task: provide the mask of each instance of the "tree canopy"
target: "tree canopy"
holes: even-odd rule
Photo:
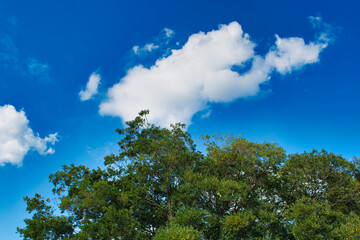
[[[127,127],[116,130],[121,136],[119,143],[120,152],[105,157],[105,168],[90,169],[86,166],[64,165],[62,170],[50,175],[49,179],[54,185],[53,192],[59,200],[57,205],[37,194],[33,198],[25,197],[28,212],[33,214],[31,219],[25,219],[25,228],[18,228],[18,232],[23,239],[122,239],[186,240],[209,239],[347,239],[360,237],[360,169],[358,160],[349,161],[338,155],[321,150],[287,155],[281,147],[275,143],[255,143],[240,137],[228,136],[203,137],[207,147],[206,155],[198,151],[191,137],[182,124],[172,125],[170,129],[158,127],[147,122],[148,111],[143,111],[132,121],[127,121]]]

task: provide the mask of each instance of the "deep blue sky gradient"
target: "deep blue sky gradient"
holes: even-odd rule
[[[60,169],[61,165],[70,163],[85,164],[91,167],[101,166],[103,155],[118,151],[116,144],[118,138],[115,129],[122,126],[122,119],[98,115],[98,104],[104,99],[107,89],[119,81],[130,67],[140,64],[151,66],[157,57],[142,58],[133,56],[130,51],[134,45],[142,45],[153,40],[165,26],[175,31],[174,42],[184,43],[191,34],[201,31],[205,32],[217,29],[219,25],[237,21],[257,44],[256,52],[264,55],[275,42],[274,34],[284,37],[301,37],[308,41],[314,40],[314,32],[307,16],[320,16],[335,28],[336,36],[334,43],[320,54],[320,63],[309,65],[289,75],[273,74],[271,80],[257,96],[222,104],[212,104],[212,113],[209,118],[201,118],[199,114],[195,115],[189,130],[197,143],[201,144],[200,135],[219,132],[239,134],[254,141],[275,141],[284,147],[289,153],[322,148],[344,156],[349,159],[359,155],[360,117],[359,46],[360,32],[358,11],[360,7],[357,1],[344,0],[294,1],[268,1],[264,0],[248,1],[123,1],[107,0],[103,1],[67,0],[58,1],[34,0],[0,0],[0,37],[9,36],[16,48],[14,54],[15,60],[10,61],[0,60],[0,106],[10,104],[25,111],[32,129],[42,137],[58,131],[61,139],[55,146],[55,154],[42,156],[35,152],[27,153],[21,167],[8,164],[0,168],[0,239],[19,239],[15,226],[23,226],[23,218],[27,216],[22,197],[39,192],[51,198],[51,186],[48,182],[48,175]],[[99,93],[92,101],[80,102],[78,93],[86,85],[89,75],[98,69],[102,76]],[[47,76],[32,76],[27,67],[32,58],[49,65],[50,69]]]

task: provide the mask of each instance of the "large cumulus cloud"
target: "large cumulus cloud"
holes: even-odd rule
[[[181,49],[172,50],[170,55],[157,60],[155,64],[149,68],[139,65],[130,69],[120,81],[108,90],[107,97],[101,104],[99,110],[100,114],[120,117],[125,121],[134,118],[141,109],[150,109],[151,113],[149,117],[152,122],[167,127],[170,123],[179,122],[191,124],[192,115],[209,107],[211,103],[220,103],[229,102],[239,98],[256,95],[259,91],[259,86],[270,79],[270,75],[275,71],[281,74],[287,74],[306,65],[318,62],[320,52],[327,47],[329,38],[325,38],[323,34],[318,34],[320,37],[309,43],[305,43],[304,39],[296,37],[290,38],[282,38],[276,35],[276,43],[265,56],[257,55],[254,50],[256,45],[250,38],[248,34],[244,33],[239,23],[233,22],[227,25],[221,25],[218,29],[206,33],[202,32],[191,35]],[[251,68],[245,71],[238,70],[250,64]]]

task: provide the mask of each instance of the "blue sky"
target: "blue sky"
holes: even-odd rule
[[[322,148],[349,158],[359,156],[360,116],[359,73],[359,4],[355,1],[259,1],[94,1],[74,0],[50,1],[0,0],[0,235],[2,239],[20,239],[15,232],[17,226],[23,226],[23,219],[27,217],[22,197],[38,192],[52,198],[48,175],[59,170],[62,164],[84,164],[90,167],[102,166],[103,156],[118,151],[116,143],[119,138],[115,131],[141,109],[149,108],[152,122],[165,126],[176,120],[188,123],[188,130],[201,148],[200,135],[231,132],[254,141],[276,141],[290,153]]]

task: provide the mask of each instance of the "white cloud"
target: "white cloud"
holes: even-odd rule
[[[340,30],[339,28],[335,28],[331,25],[322,21],[322,18],[320,17],[309,16],[309,19],[312,24],[314,29],[317,30],[317,37],[316,35],[317,43],[320,44],[324,44],[324,46],[327,46],[328,43],[332,43],[334,40],[336,31]]]
[[[139,54],[139,51],[140,47],[136,45],[132,48],[132,49],[135,54]]]
[[[168,28],[164,28],[163,31],[165,32],[165,36],[168,38],[169,38],[173,37],[175,33],[174,30]]]
[[[141,47],[137,45],[135,45],[132,49],[135,55],[145,55],[154,51],[155,50],[160,48],[163,47],[169,43],[170,39],[174,36],[175,32],[171,29],[167,28],[164,28],[159,35],[158,35],[153,38],[153,42],[145,44],[145,45]]]
[[[276,34],[276,45],[266,56],[266,62],[277,70],[279,73],[283,74],[290,73],[294,70],[296,70],[304,66],[304,65],[314,63],[319,61],[319,54],[322,49],[326,47],[325,45],[312,42],[308,44],[304,43],[304,39],[295,37],[282,39]]]
[[[201,115],[201,118],[207,118],[211,115],[212,109],[209,109],[208,111]]]
[[[185,45],[180,50],[172,50],[170,55],[157,60],[155,64],[149,68],[139,65],[130,69],[120,82],[116,84],[108,90],[107,99],[101,103],[99,111],[101,115],[109,115],[121,117],[125,121],[133,119],[141,109],[149,109],[151,113],[149,117],[151,121],[165,127],[174,122],[181,122],[189,125],[194,114],[205,109],[210,109],[210,103],[230,102],[238,98],[256,95],[259,91],[259,85],[269,80],[272,72],[277,71],[281,74],[289,73],[307,64],[319,62],[319,53],[327,46],[327,42],[318,40],[306,44],[302,38],[277,38],[275,45],[264,57],[256,54],[254,50],[255,44],[243,30],[237,22],[233,22],[228,25],[221,25],[219,29],[205,33],[201,32],[191,35]],[[251,68],[243,73],[233,70],[233,67],[242,68],[251,63]]]
[[[96,72],[93,72],[90,76],[86,86],[86,89],[83,91],[82,89],[79,93],[80,98],[83,102],[84,101],[91,99],[94,95],[98,93],[98,88],[101,78],[100,74]]]
[[[144,49],[145,49],[150,52],[154,50],[155,49],[159,48],[159,46],[155,45],[152,43],[148,44],[147,43],[144,47]]]
[[[133,48],[132,47],[134,54],[139,55],[141,55],[152,52],[154,50],[159,48],[159,46],[154,44],[155,43],[147,43],[149,44],[145,44],[143,47],[135,46]]]
[[[57,137],[57,133],[50,135],[44,138],[40,138],[38,134],[34,134],[33,130],[29,126],[29,121],[26,116],[23,110],[18,111],[11,105],[0,106],[0,166],[4,166],[5,163],[10,163],[16,165],[21,166],[24,157],[29,151],[33,150],[37,151],[40,155],[53,154],[55,151],[50,147],[48,147],[48,144],[53,145],[58,141]]]
[[[322,19],[319,17],[314,17],[310,16],[309,19],[315,29],[321,30],[317,35],[315,41],[307,44],[305,43],[304,39],[296,37],[286,38],[281,38],[276,34],[276,40],[275,47],[273,47],[266,56],[266,63],[275,68],[279,73],[283,74],[290,73],[294,70],[299,69],[305,65],[314,63],[319,62],[319,56],[320,52],[328,46],[328,44],[332,42],[333,37],[331,37],[332,31],[331,25],[322,22]]]

